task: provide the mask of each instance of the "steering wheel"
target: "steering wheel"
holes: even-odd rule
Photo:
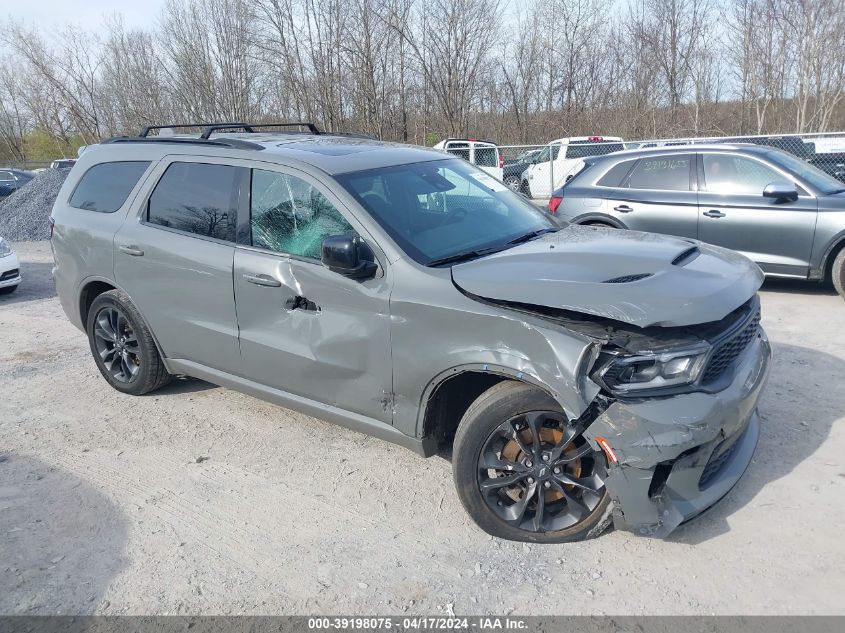
[[[463,221],[467,217],[468,213],[467,209],[463,207],[455,207],[449,211],[450,223]]]

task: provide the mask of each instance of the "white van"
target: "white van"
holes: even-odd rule
[[[607,154],[625,149],[622,138],[616,137],[588,136],[563,138],[550,142],[537,157],[533,159],[533,164],[522,174],[524,191],[529,191],[532,198],[549,198],[552,192],[560,186],[583,165],[582,159],[587,157]]]
[[[437,143],[434,148],[457,156],[475,165],[500,181],[503,180],[504,159],[497,145],[491,142],[474,139],[460,139],[450,138]]]

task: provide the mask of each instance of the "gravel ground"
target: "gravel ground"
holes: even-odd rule
[[[53,291],[48,243],[17,244],[24,280],[18,291],[0,302],[0,613],[217,614],[405,613],[628,614],[845,614],[845,540],[844,391],[841,386],[845,365],[845,303],[831,291],[812,284],[768,282],[762,292],[764,323],[774,344],[775,362],[761,408],[764,427],[754,462],[741,482],[721,503],[662,542],[613,531],[587,544],[530,546],[491,539],[470,524],[453,490],[449,463],[440,457],[424,460],[403,449],[200,381],[183,380],[156,394],[133,399],[111,390],[97,373],[84,336],[66,321]]]
[[[0,202],[0,235],[8,240],[49,240],[50,232],[48,220],[54,202],[62,185],[70,170],[66,169],[46,169],[38,174],[25,186]]]

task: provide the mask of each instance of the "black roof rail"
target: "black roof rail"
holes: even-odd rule
[[[176,124],[154,125],[149,125],[142,128],[138,136],[141,138],[147,138],[150,131],[174,128],[201,128],[210,124],[198,123],[200,124]]]
[[[248,133],[255,133],[257,128],[276,127],[302,127],[307,128],[310,133],[316,135],[322,134],[321,132],[313,123],[307,122],[256,123],[232,122],[218,122],[212,123],[174,124],[155,125],[143,126],[138,137],[147,138],[150,131],[167,129],[172,128],[203,128],[199,138],[208,140],[213,132],[223,130],[241,130]]]
[[[316,135],[324,134],[316,125],[310,122],[282,122],[280,123],[263,123],[237,124],[230,126],[222,124],[211,124],[206,130],[210,128],[219,129],[226,129],[238,127],[242,127],[246,132],[256,132],[256,128],[263,128],[272,127],[276,128],[283,127],[306,127],[310,133]],[[218,127],[218,125],[223,127]]]
[[[208,146],[225,147],[236,149],[262,150],[265,148],[261,145],[240,139],[213,139],[215,140],[191,137],[145,137],[141,136],[135,137],[127,137],[123,136],[106,139],[99,143],[104,144],[129,143],[151,143],[174,144],[196,144]]]

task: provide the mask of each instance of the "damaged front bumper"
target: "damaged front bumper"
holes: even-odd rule
[[[758,336],[733,363],[730,385],[715,393],[696,392],[666,397],[614,401],[588,428],[585,435],[598,451],[599,445],[595,438],[604,438],[612,448],[617,461],[609,464],[605,484],[614,504],[613,519],[615,527],[641,535],[661,538],[671,533],[679,524],[696,516],[715,503],[737,483],[751,461],[759,434],[759,422],[756,411],[757,403],[768,375],[771,347],[761,328]]]

